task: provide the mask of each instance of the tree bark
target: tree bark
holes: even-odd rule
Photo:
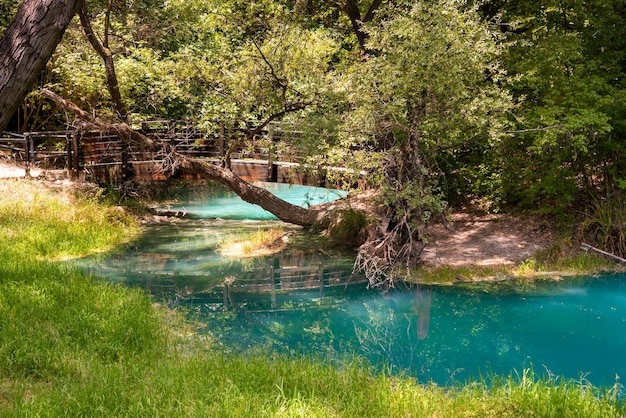
[[[89,42],[102,59],[104,63],[107,87],[112,100],[115,111],[119,120],[125,122],[127,121],[127,110],[121,95],[115,69],[112,53],[108,46],[108,27],[105,27],[105,33],[104,42],[100,42],[93,29],[85,5],[83,1],[78,11],[83,30]],[[110,3],[108,7],[110,8]]]
[[[363,29],[362,24],[372,21],[374,14],[381,5],[383,0],[374,0],[368,9],[364,17],[362,16],[359,7],[358,1],[354,0],[344,0],[337,3],[338,8],[344,12],[350,20],[353,30],[357,38],[362,54],[366,56],[372,52],[367,47],[368,34]]]
[[[71,20],[78,9],[83,0],[24,0],[13,19],[0,39],[0,131],[6,128],[10,120],[34,84],[55,50]]]
[[[172,161],[175,166],[187,172],[199,175],[207,179],[219,182],[238,194],[242,199],[250,203],[258,205],[276,216],[282,221],[306,227],[311,226],[328,214],[335,205],[321,205],[309,208],[305,208],[292,204],[281,199],[264,189],[248,183],[240,178],[227,168],[197,159],[188,157],[181,154],[167,144],[158,144],[150,138],[134,130],[126,123],[109,124],[94,117],[66,99],[47,89],[43,89],[42,95],[72,112],[88,126],[106,132],[112,132],[122,137],[129,139],[143,148],[155,152],[160,151],[168,156],[168,160]]]

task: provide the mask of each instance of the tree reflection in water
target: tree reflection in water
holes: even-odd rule
[[[430,325],[430,314],[431,292],[429,288],[422,288],[418,285],[415,291],[415,298],[414,311],[417,316],[418,328],[417,330],[418,340],[423,340],[427,337]]]

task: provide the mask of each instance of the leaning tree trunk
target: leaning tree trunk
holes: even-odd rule
[[[246,182],[236,175],[229,169],[180,154],[168,144],[158,144],[148,137],[134,130],[126,123],[109,124],[94,117],[66,99],[47,89],[42,89],[42,95],[72,112],[88,126],[102,131],[114,133],[121,137],[129,138],[132,142],[146,150],[166,156],[170,167],[179,168],[187,172],[197,174],[210,180],[216,181],[226,186],[237,194],[244,200],[250,203],[257,204],[283,221],[306,227],[311,226],[337,207],[333,205],[320,205],[309,208],[305,208],[292,204],[281,199],[264,189]]]
[[[211,163],[188,157],[179,154],[175,156],[178,159],[181,169],[186,172],[196,174],[208,179],[219,182],[227,187],[234,192],[241,198],[247,202],[261,206],[264,209],[278,217],[282,221],[306,227],[310,227],[323,216],[326,212],[322,207],[318,208],[304,208],[290,203],[279,198],[263,188],[255,186],[243,180],[232,172],[231,170]]]
[[[83,0],[24,0],[13,19],[0,39],[0,132],[5,128],[23,100],[34,84],[50,58]]]

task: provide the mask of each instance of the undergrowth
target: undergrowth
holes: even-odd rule
[[[537,278],[554,277],[563,277],[589,274],[604,271],[619,271],[624,270],[624,265],[590,251],[574,248],[570,241],[564,240],[536,253],[531,257],[514,265],[505,265],[483,266],[474,265],[468,266],[422,266],[411,273],[408,281],[423,283],[450,283],[480,281],[496,281],[510,279],[532,280]]]

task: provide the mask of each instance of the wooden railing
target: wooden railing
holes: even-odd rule
[[[31,167],[38,165],[48,168],[66,168],[70,170],[78,169],[78,162],[73,156],[77,150],[73,145],[73,138],[76,131],[48,131],[44,132],[27,132],[23,134],[19,134],[7,132],[2,132],[2,137],[0,137],[0,151],[8,153],[14,160],[25,162],[26,174],[29,175]]]
[[[257,160],[257,168],[247,168],[247,172],[257,170],[251,177],[264,177],[267,181],[292,182],[284,169],[281,177],[276,166],[293,167],[303,161],[295,146],[307,136],[292,123],[270,122],[261,130],[254,129],[262,123],[255,121],[228,121],[216,122],[206,127],[201,127],[185,121],[153,120],[132,123],[133,128],[158,141],[167,142],[184,155],[218,162],[226,157],[232,160],[247,160],[248,167],[252,167],[250,160]],[[49,132],[27,132],[23,134],[4,133],[0,139],[0,150],[10,154],[17,160],[25,161],[27,172],[35,165],[45,168],[67,169],[72,177],[85,176],[99,181],[122,180],[133,177],[133,167],[142,162],[153,162],[160,157],[142,151],[113,134],[98,132],[81,132],[77,130]]]

